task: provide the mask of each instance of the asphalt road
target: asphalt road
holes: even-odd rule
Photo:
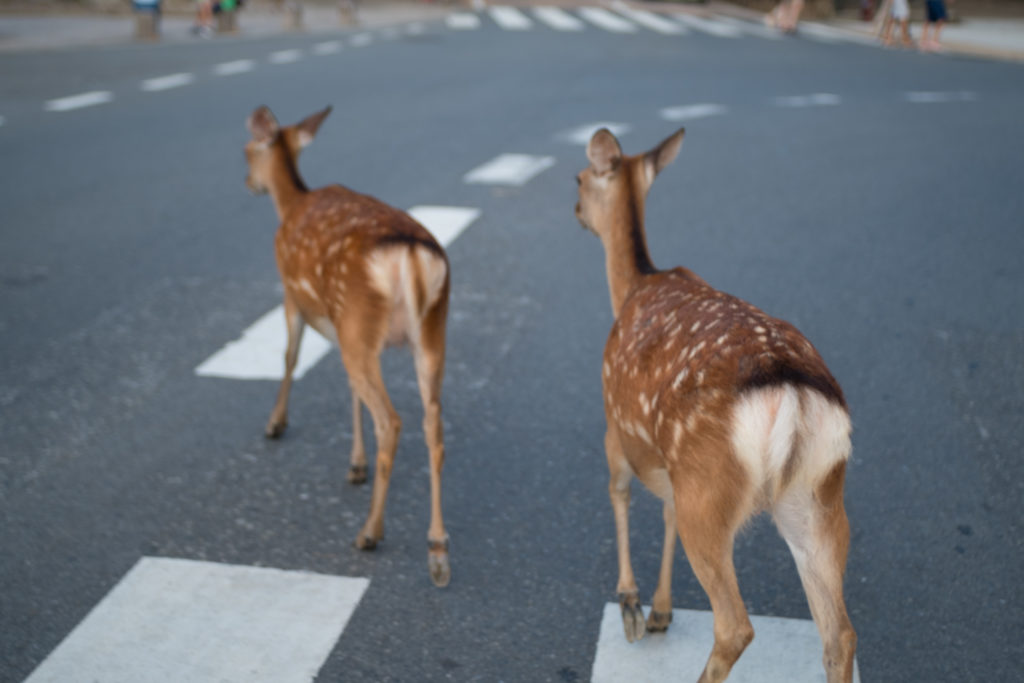
[[[846,586],[862,681],[1018,680],[1024,648],[1021,584],[1024,415],[1024,139],[1020,134],[1022,66],[886,50],[848,43],[600,31],[503,30],[485,16],[479,29],[455,32],[442,23],[356,48],[347,33],[337,54],[314,54],[321,35],[0,55],[0,580],[0,681],[24,680],[142,556],[162,556],[370,578],[370,585],[317,680],[573,681],[590,679],[602,606],[615,599],[616,561],[605,465],[599,367],[611,315],[600,244],[574,220],[575,175],[585,164],[583,149],[559,134],[596,121],[630,125],[620,139],[628,152],[643,151],[686,124],[683,151],[649,194],[647,225],[652,256],[659,267],[685,264],[714,284],[796,324],[821,350],[850,402],[856,431],[846,493],[853,534]],[[351,432],[348,385],[333,353],[295,386],[287,436],[273,443],[261,435],[277,386],[195,376],[194,368],[280,301],[271,243],[276,223],[269,199],[249,197],[244,187],[244,117],[262,103],[288,123],[331,103],[335,109],[300,164],[311,187],[337,181],[402,207],[436,204],[478,208],[482,215],[449,248],[454,281],[443,411],[446,429],[445,518],[452,541],[452,585],[440,591],[430,584],[425,563],[428,487],[418,396],[407,353],[389,352],[384,373],[404,425],[386,519],[386,538],[374,554],[351,547],[368,508],[370,489],[344,483]],[[735,565],[751,614],[809,618],[792,560],[770,523],[761,519],[737,540]],[[635,484],[632,556],[645,603],[655,588],[660,549],[660,507]],[[462,175],[504,152],[552,156],[556,164],[521,187],[470,185]],[[673,584],[674,606],[707,610],[707,602],[680,552]],[[109,103],[65,112],[43,111],[48,100],[95,89],[113,93]],[[663,120],[663,107],[716,103],[716,114],[680,123]],[[140,79],[190,72],[195,82],[162,93],[139,90]],[[250,72],[215,77],[215,63],[253,59]],[[294,63],[271,64],[268,54],[293,47],[302,52]],[[782,98],[827,93],[811,102]]]

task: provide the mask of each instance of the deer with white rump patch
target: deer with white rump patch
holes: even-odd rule
[[[578,220],[603,241],[614,321],[604,352],[602,379],[607,428],[605,446],[610,473],[610,495],[616,526],[619,568],[618,592],[626,638],[632,642],[650,631],[664,631],[672,620],[671,576],[676,534],[681,538],[689,563],[710,600],[714,617],[714,645],[699,682],[723,682],[754,635],[738,586],[733,561],[734,537],[747,519],[762,511],[769,511],[795,559],[812,614],[824,644],[824,663],[829,683],[851,683],[856,637],[844,604],[843,579],[849,543],[849,528],[843,502],[845,467],[851,451],[850,422],[843,393],[814,347],[791,325],[710,286],[687,268],[658,271],[651,262],[644,232],[644,205],[655,176],[676,157],[684,137],[681,129],[645,155],[624,156],[616,138],[605,128],[594,134],[587,147],[588,167],[579,174]],[[645,623],[630,559],[628,521],[631,477],[636,476],[663,501],[665,529],[661,570],[650,613]]]
[[[265,431],[269,438],[278,438],[287,427],[287,407],[292,377],[306,323],[338,345],[349,378],[353,408],[353,442],[348,480],[355,485],[367,480],[367,462],[362,438],[361,405],[365,404],[372,417],[377,446],[376,471],[369,515],[354,544],[362,550],[372,550],[382,537],[385,504],[401,423],[383,383],[379,356],[386,345],[407,343],[411,346],[424,412],[423,428],[430,461],[431,517],[428,533],[428,568],[434,584],[444,587],[449,581],[448,537],[443,524],[441,508],[441,473],[444,457],[440,396],[444,367],[450,266],[443,248],[426,229],[404,212],[338,185],[309,191],[296,169],[299,152],[312,140],[330,107],[290,127],[280,127],[268,108],[260,107],[246,121],[252,137],[245,148],[249,171],[246,182],[252,192],[270,194],[281,222],[275,237],[275,255],[283,284],[287,334],[284,377]]]

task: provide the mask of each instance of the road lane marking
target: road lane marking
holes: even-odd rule
[[[5,118],[2,116],[0,116],[0,126],[3,126],[5,122]]]
[[[660,112],[661,117],[668,121],[685,121],[725,114],[729,110],[723,105],[708,103],[696,104],[664,108]]]
[[[580,31],[584,30],[584,24],[578,19],[561,9],[556,7],[539,7],[532,10],[536,18],[550,27],[556,30],[563,31]]]
[[[297,49],[287,49],[274,52],[269,55],[269,61],[274,64],[281,64],[294,63],[302,58],[302,52]]]
[[[938,103],[957,102],[976,101],[977,97],[976,93],[969,91],[941,92],[940,91],[913,91],[905,93],[904,98],[907,102],[916,103]]]
[[[234,75],[251,71],[255,66],[255,62],[250,59],[241,59],[218,64],[213,67],[213,74],[221,76]]]
[[[306,683],[313,680],[339,638],[369,585],[369,579],[165,558],[143,557],[35,670],[24,683],[62,683],[68,681],[102,681],[106,683],[154,683],[166,681],[188,681],[192,683]]]
[[[607,31],[619,33],[633,33],[637,31],[636,25],[615,14],[605,9],[597,7],[583,7],[578,10],[578,14],[587,21]]]
[[[228,343],[194,369],[197,376],[241,380],[280,380],[283,376],[285,351],[287,344],[287,334],[283,305],[279,305],[261,317],[243,331],[241,337]],[[480,209],[446,206],[415,206],[407,212],[429,230],[445,248],[474,221],[481,215]],[[293,378],[297,381],[331,351],[332,343],[308,327],[303,335]]]
[[[841,99],[838,95],[829,93],[816,93],[816,94],[793,96],[776,97],[774,102],[777,106],[795,108],[817,106],[836,106],[841,104]]]
[[[353,47],[364,47],[371,44],[374,39],[372,34],[368,33],[360,33],[351,37],[350,42]]]
[[[612,5],[616,11],[632,21],[647,28],[663,34],[672,35],[679,35],[688,33],[688,29],[677,23],[671,21],[662,16],[649,11],[634,9],[630,7],[624,2],[617,2]]]
[[[409,209],[409,214],[431,232],[441,245],[447,248],[461,233],[481,215],[481,211],[475,208],[444,206],[420,205]]]
[[[107,103],[113,100],[113,94],[109,91],[93,91],[66,97],[53,99],[47,101],[44,106],[46,111],[61,112]]]
[[[335,40],[317,43],[313,47],[314,54],[323,56],[337,53],[342,49],[342,45],[341,41]]]
[[[477,15],[466,12],[455,12],[454,14],[450,14],[445,18],[444,22],[448,27],[457,31],[472,31],[473,29],[480,28],[480,19]]]
[[[548,156],[537,156],[521,154],[503,154],[490,161],[472,170],[464,176],[464,182],[476,184],[491,184],[517,186],[522,186],[537,175],[553,165],[555,161],[554,157]]]
[[[194,75],[190,73],[177,73],[164,76],[147,79],[142,81],[141,88],[143,91],[152,92],[161,91],[184,86],[193,83],[195,79]]]
[[[648,634],[640,641],[630,644],[624,636],[619,603],[607,603],[604,608],[591,679],[592,683],[616,683],[624,680],[633,683],[652,683],[670,680],[697,680],[713,647],[713,618],[711,612],[679,609],[674,609],[672,624],[665,633]],[[822,646],[815,623],[811,620],[756,616],[750,616],[756,635],[729,675],[729,683],[807,683],[823,681]],[[854,683],[860,682],[855,660]]]
[[[584,125],[565,131],[556,135],[556,139],[561,141],[579,145],[587,145],[590,141],[594,133],[603,128],[607,128],[611,133],[617,137],[627,133],[631,130],[630,124],[610,122],[597,122]]]
[[[675,15],[676,20],[687,27],[706,34],[721,38],[735,39],[741,37],[741,31],[735,26],[704,18],[688,14],[681,14]]]
[[[508,30],[527,30],[532,28],[533,24],[523,13],[513,7],[505,6],[494,6],[489,9],[489,13],[492,19],[502,28]]]

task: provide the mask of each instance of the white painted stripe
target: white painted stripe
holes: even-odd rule
[[[974,101],[977,101],[977,94],[970,91],[946,92],[913,91],[905,93],[904,97],[907,102],[916,103],[940,103]]]
[[[328,55],[337,53],[342,49],[342,45],[341,41],[335,40],[317,43],[313,47],[313,53],[319,55]]]
[[[76,95],[60,98],[50,100],[45,103],[44,107],[46,111],[54,111],[59,112],[68,111],[85,107],[98,105],[112,101],[113,97],[112,93],[108,91],[93,91]]]
[[[513,7],[505,6],[497,6],[489,8],[490,17],[502,28],[508,30],[527,30],[532,28],[533,24],[523,13]]]
[[[732,25],[684,13],[676,14],[676,20],[682,24],[697,31],[717,37],[734,39],[738,38],[742,35],[740,30],[736,27]]]
[[[425,24],[418,22],[414,22],[405,27],[405,31],[407,35],[415,36],[424,34],[426,30]]]
[[[703,104],[686,105],[662,109],[660,113],[662,118],[669,121],[685,121],[725,114],[728,110],[726,106],[717,104],[709,103],[701,103]]]
[[[719,16],[715,19],[721,23],[734,27],[743,33],[770,40],[780,40],[784,37],[778,30],[764,25],[763,23],[758,23],[740,20],[732,17]]]
[[[283,305],[270,310],[242,332],[242,336],[237,340],[230,342],[199,365],[194,371],[198,376],[248,380],[279,380],[283,377],[284,365],[284,354],[287,344],[287,334]],[[308,326],[303,335],[293,379],[298,380],[331,350],[331,343],[314,330]]]
[[[480,210],[474,208],[443,206],[420,205],[409,209],[408,213],[432,233],[437,240],[445,247],[449,245],[473,222],[481,215]]]
[[[617,2],[612,6],[616,11],[631,20],[642,26],[660,33],[670,35],[680,35],[688,32],[688,29],[677,23],[671,21],[660,15],[648,11],[631,8],[623,2]]]
[[[278,306],[264,315],[245,330],[240,338],[225,345],[196,368],[195,373],[200,376],[244,380],[280,380],[283,376],[285,350],[288,342],[283,306]],[[482,213],[473,208],[442,206],[417,206],[407,212],[427,228],[443,246],[447,246]],[[331,350],[332,344],[308,326],[303,336],[294,373],[294,380],[299,380]]]
[[[616,602],[605,605],[591,678],[592,683],[652,683],[670,680],[693,681],[699,678],[713,646],[713,620],[711,612],[674,609],[672,624],[664,634],[649,634],[639,641],[631,644],[624,637],[620,607]],[[822,646],[815,624],[809,620],[750,616],[756,637],[738,660],[729,676],[729,683],[817,683],[825,679],[822,661]],[[860,679],[855,661],[854,682],[859,683]]]
[[[480,28],[480,19],[475,14],[465,13],[452,13],[446,19],[446,24],[449,28],[457,30],[470,30]]]
[[[583,22],[561,9],[556,7],[538,7],[533,10],[534,16],[539,20],[555,30],[564,31],[581,31],[585,28]]]
[[[637,29],[635,25],[621,17],[605,9],[597,7],[583,7],[578,10],[579,15],[589,22],[607,31],[621,33],[634,33]]]
[[[5,118],[2,116],[0,116],[0,126],[4,125],[5,121]]]
[[[540,173],[555,164],[554,156],[536,156],[521,154],[503,154],[464,175],[464,182],[470,183],[521,186]]]
[[[363,47],[369,45],[373,42],[373,35],[369,33],[358,33],[360,34],[353,35],[350,40],[351,45],[355,47]]]
[[[306,683],[313,680],[340,636],[368,586],[369,579],[329,576],[306,572],[226,565],[177,559],[143,557],[30,676],[24,683],[64,683],[68,681],[102,681],[106,683],[152,683],[183,680],[192,683]]]
[[[271,63],[280,64],[292,63],[300,60],[302,56],[302,52],[297,49],[288,49],[271,53],[268,58]]]
[[[617,137],[629,132],[631,128],[630,124],[609,122],[597,122],[580,126],[576,128],[565,131],[557,135],[556,139],[565,142],[582,145],[587,145],[595,133],[602,128],[606,128]]]
[[[142,81],[141,86],[142,90],[149,92],[161,91],[187,85],[191,83],[195,80],[194,75],[190,73],[178,73],[165,76],[153,78]]]
[[[775,105],[783,107],[790,107],[795,108],[817,106],[835,106],[841,104],[841,99],[838,95],[827,93],[818,93],[816,94],[779,97],[775,98]]]
[[[215,65],[213,69],[214,74],[222,76],[239,74],[253,70],[255,66],[255,61],[248,59],[241,59],[222,63]]]

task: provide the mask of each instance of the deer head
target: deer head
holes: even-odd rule
[[[331,111],[330,106],[294,125],[281,128],[268,106],[261,106],[247,118],[247,127],[252,137],[244,148],[249,171],[245,181],[247,186],[255,195],[269,192],[276,182],[285,180],[278,175],[283,171],[291,176],[290,180],[302,184],[298,174],[296,164],[300,151],[312,141],[322,122]]]

